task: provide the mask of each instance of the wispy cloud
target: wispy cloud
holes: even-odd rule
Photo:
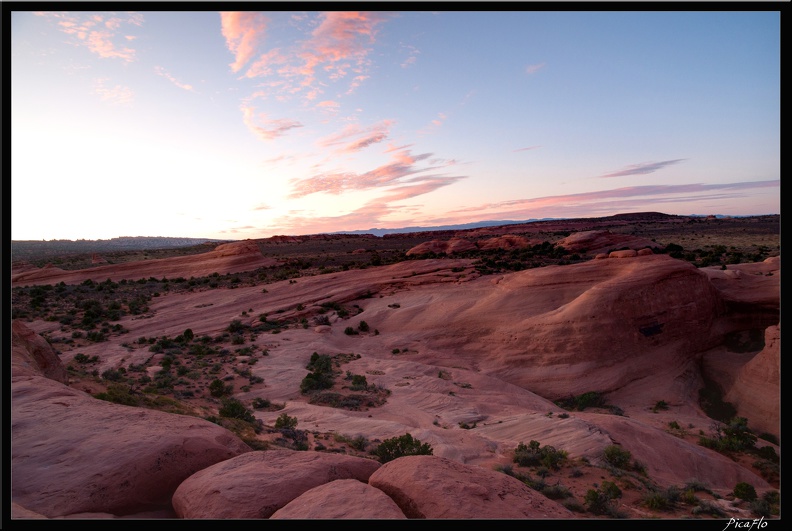
[[[514,152],[528,151],[538,149],[542,146],[538,145],[534,145],[536,146],[532,146],[521,148],[515,149]]]
[[[421,53],[419,49],[411,45],[403,45],[403,47],[408,49],[408,57],[399,65],[403,68],[407,68],[413,65],[417,62],[417,56]]]
[[[431,188],[434,184],[455,182],[463,177],[449,177],[433,175],[423,175],[409,179],[405,178],[441,168],[440,166],[419,167],[418,162],[428,159],[433,154],[429,153],[413,155],[406,149],[388,151],[391,153],[391,161],[372,170],[364,173],[345,172],[326,172],[304,179],[292,181],[293,185],[292,198],[297,198],[316,193],[326,193],[338,195],[345,191],[354,190],[363,190],[422,182],[413,189],[418,190]]]
[[[286,119],[269,119],[265,113],[257,113],[254,107],[248,104],[243,103],[239,108],[243,113],[243,122],[256,136],[265,141],[271,141],[283,135],[291,129],[298,128],[303,126],[300,122]]]
[[[191,92],[195,92],[195,91],[192,85],[182,83],[174,77],[163,68],[159,66],[155,66],[154,69],[157,74],[167,79],[176,86],[180,88]]]
[[[119,34],[129,26],[143,26],[144,19],[142,13],[125,13],[121,15],[114,13],[51,12],[38,12],[34,14],[55,20],[61,31],[74,37],[73,43],[85,47],[93,53],[103,58],[114,58],[129,62],[135,61],[135,49],[117,44],[114,40],[123,39],[128,42],[134,39],[133,35]]]
[[[283,99],[299,95],[309,101],[319,98],[326,87],[344,80],[349,80],[345,92],[349,94],[368,78],[367,71],[370,62],[368,58],[374,43],[378,25],[389,15],[382,12],[354,12],[332,11],[319,14],[312,31],[300,44],[289,48],[277,48],[266,51],[258,49],[266,26],[265,19],[256,17],[250,13],[224,13],[222,21],[224,35],[230,50],[236,54],[236,60],[232,67],[234,71],[241,70],[245,64],[252,62],[243,75],[249,78],[276,76],[278,83],[269,85]]]
[[[243,66],[249,62],[256,53],[257,46],[264,36],[268,20],[261,12],[221,12],[221,30],[229,50],[235,57],[234,62],[229,65],[233,72],[238,72]]]
[[[327,232],[327,227],[333,227],[336,231],[366,229],[385,226],[404,226],[415,223],[414,215],[420,210],[419,205],[396,205],[395,203],[423,195],[452,184],[466,177],[462,176],[424,176],[415,179],[411,179],[408,184],[396,187],[388,191],[383,195],[368,202],[349,213],[336,216],[329,216],[319,217],[301,214],[297,211],[293,211],[288,215],[273,221],[277,226],[287,231],[292,230],[304,234]]]
[[[525,70],[526,74],[530,75],[535,73],[541,69],[546,65],[543,61],[542,63],[536,64],[528,65]]]
[[[676,159],[658,162],[649,162],[631,165],[620,170],[598,176],[602,178],[649,174],[674,164],[684,161],[686,159]]]
[[[744,191],[763,188],[772,188],[781,186],[779,180],[714,184],[654,185],[627,187],[583,193],[512,200],[467,207],[449,212],[449,217],[434,219],[439,223],[451,223],[474,216],[479,219],[524,219],[548,217],[571,217],[605,215],[614,211],[657,210],[662,204],[673,203],[692,203],[706,200],[733,199],[740,196]]]
[[[383,141],[387,139],[389,134],[389,129],[394,122],[391,120],[384,120],[367,128],[362,128],[354,123],[347,126],[340,132],[319,140],[319,145],[323,147],[341,146],[337,151],[349,153],[359,151],[369,146]]]
[[[108,86],[109,78],[96,78],[94,81],[94,85],[93,89],[95,93],[99,95],[103,101],[113,104],[124,105],[131,103],[134,99],[134,92],[128,87],[120,85]]]
[[[439,112],[437,115],[437,117],[419,131],[417,132],[420,134],[429,134],[440,128],[447,118],[448,117],[445,113]]]

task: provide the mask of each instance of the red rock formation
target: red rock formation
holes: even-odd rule
[[[50,344],[40,335],[28,327],[21,321],[17,319],[12,321],[12,365],[14,374],[24,374],[41,375],[65,384],[68,382],[68,373]]]
[[[594,256],[600,253],[607,253],[613,250],[627,248],[635,250],[647,248],[659,248],[658,244],[645,238],[637,237],[627,234],[615,233],[605,230],[592,230],[588,231],[575,232],[557,242],[557,245],[564,247],[571,253],[584,253],[591,256]]]
[[[735,382],[726,393],[724,399],[736,406],[739,416],[749,419],[749,426],[756,433],[766,432],[780,438],[781,434],[780,403],[780,327],[776,325],[768,328],[765,333],[765,347],[750,361],[743,366],[737,374]]]
[[[319,486],[307,491],[273,513],[270,519],[274,520],[281,519],[406,519],[405,515],[392,499],[380,490],[360,481],[353,479],[339,479]]]
[[[529,240],[521,236],[513,235],[504,235],[496,237],[478,241],[478,247],[483,250],[488,250],[501,249],[505,250],[520,249],[532,246],[537,243],[542,243],[533,240]]]
[[[205,468],[186,479],[173,494],[173,507],[179,517],[188,519],[266,518],[299,496],[316,487],[340,479],[353,479],[366,482],[371,474],[380,466],[379,462],[363,458],[334,454],[314,452],[302,452],[281,449],[251,452]]]
[[[446,519],[517,519],[570,518],[574,513],[529,487],[521,481],[503,473],[475,466],[468,466],[442,457],[432,456],[409,456],[398,458],[383,465],[369,477],[369,484],[388,494],[409,518]]]

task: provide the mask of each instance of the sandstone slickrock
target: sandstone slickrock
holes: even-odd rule
[[[547,498],[521,481],[503,473],[475,466],[468,466],[439,456],[408,456],[399,458],[384,464],[369,477],[369,484],[388,494],[409,518],[448,519],[508,519],[571,518],[573,513],[558,503]]]
[[[592,419],[595,414],[585,414],[580,415],[592,421],[610,435],[615,442],[631,453],[632,458],[645,466],[648,476],[663,485],[683,485],[693,479],[706,482],[710,488],[728,492],[737,482],[747,482],[759,489],[766,489],[771,487],[763,478],[741,466],[728,457],[700,445],[691,443],[634,419],[615,415],[596,415],[596,420]]]
[[[405,519],[405,515],[392,499],[380,490],[360,481],[352,479],[340,479],[319,486],[309,490],[273,513],[270,519]]]
[[[68,373],[50,344],[40,335],[25,325],[22,321],[15,319],[12,323],[12,361],[14,373],[17,374],[21,371],[31,374],[38,374],[65,384],[68,382]]]
[[[367,483],[370,475],[381,466],[379,462],[364,458],[327,453],[294,451],[277,449],[250,452],[205,468],[188,477],[174,492],[172,501],[174,510],[180,518],[195,519],[252,519],[269,518],[273,513],[309,490],[329,482],[341,479],[353,479]]]
[[[229,431],[202,419],[119,405],[99,400],[51,379],[15,369],[11,381],[11,495],[16,504],[50,518],[76,513],[104,513],[123,514],[169,506],[171,496],[181,481],[197,470],[248,451],[249,447]],[[15,348],[13,356],[20,354]]]
[[[329,302],[355,306],[366,320],[379,334],[349,336],[340,332],[348,322],[331,314],[330,326],[284,329],[277,335],[262,334],[248,343],[269,352],[249,369],[267,384],[234,395],[248,402],[257,396],[286,404],[282,411],[254,411],[268,425],[282,412],[299,417],[302,428],[379,440],[409,432],[435,448],[435,456],[399,459],[388,464],[326,452],[252,451],[230,432],[203,420],[106,403],[41,375],[64,379],[58,356],[36,330],[58,339],[60,323],[41,320],[13,325],[12,374],[12,495],[16,515],[29,511],[49,518],[125,517],[157,510],[184,518],[381,518],[391,510],[380,492],[398,502],[402,517],[451,518],[570,518],[570,512],[510,476],[492,470],[492,464],[508,462],[515,444],[534,439],[591,459],[613,440],[631,451],[663,488],[696,478],[723,492],[742,479],[762,489],[769,485],[746,465],[666,433],[669,420],[704,430],[712,423],[697,403],[697,392],[709,368],[720,363],[727,394],[754,431],[780,429],[780,259],[703,269],[666,255],[634,251],[635,255],[484,277],[473,273],[470,259],[420,260],[267,284],[266,294],[257,286],[168,294],[150,302],[150,316],[124,316],[118,323],[130,331],[124,338],[174,336],[191,327],[196,336],[222,333],[235,318],[254,325],[261,313],[295,320]],[[367,411],[350,411],[311,404],[298,391],[308,357],[313,352],[361,354],[343,367],[391,391],[385,404]],[[98,371],[150,361],[148,348],[126,348],[114,340],[84,345],[61,355],[66,362],[77,352],[99,356]],[[627,414],[626,418],[602,412],[573,412],[565,419],[551,400],[592,391],[602,392]],[[761,330],[765,346],[735,356],[730,366],[721,364],[727,336]],[[256,253],[250,245],[218,249],[219,260],[250,259]],[[356,507],[338,501],[342,494],[374,501]],[[656,414],[648,409],[658,400],[668,400],[672,411]],[[172,276],[168,269],[152,269],[131,278]]]
[[[738,371],[735,382],[725,395],[725,400],[732,403],[736,406],[739,415],[749,419],[751,429],[758,433],[766,432],[781,438],[780,399],[780,327],[776,325],[767,328],[765,332],[765,346],[758,354]]]

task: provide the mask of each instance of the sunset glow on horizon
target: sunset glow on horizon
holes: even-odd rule
[[[105,239],[129,235],[235,239],[400,227],[451,225],[490,220],[595,217],[649,211],[683,215],[759,215],[780,213],[780,11],[512,11],[226,12],[195,10],[122,12],[10,11],[11,143],[11,236],[12,240]]]

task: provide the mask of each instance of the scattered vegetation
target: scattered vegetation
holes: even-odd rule
[[[386,463],[400,457],[416,455],[433,455],[433,449],[430,445],[412,437],[411,433],[405,433],[404,435],[387,439],[382,442],[373,450],[372,454],[378,457],[381,463]]]

